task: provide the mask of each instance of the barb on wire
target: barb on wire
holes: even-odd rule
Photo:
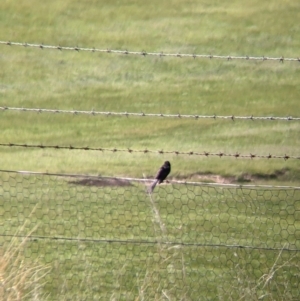
[[[140,112],[142,113],[128,112],[119,112],[107,111],[83,110],[66,110],[56,109],[34,108],[24,108],[14,107],[0,106],[0,111],[9,111],[30,112],[44,113],[63,114],[67,114],[80,115],[80,114],[92,116],[100,115],[105,116],[123,116],[130,117],[128,116],[141,117],[154,117],[177,118],[202,119],[225,119],[234,121],[237,120],[267,120],[272,121],[276,120],[287,121],[300,121],[300,117],[295,117],[289,116],[285,117],[279,116],[246,116],[224,115],[210,115],[188,114],[174,114],[152,113],[148,113]]]
[[[258,56],[243,56],[223,55],[201,54],[189,54],[157,52],[135,51],[121,50],[103,49],[93,48],[79,47],[77,46],[69,47],[57,45],[49,45],[28,43],[16,42],[4,41],[0,41],[0,44],[5,45],[12,46],[16,46],[31,47],[43,49],[48,49],[67,50],[79,52],[79,51],[94,52],[106,53],[115,54],[136,55],[145,57],[146,56],[173,57],[182,58],[184,57],[196,59],[196,58],[217,59],[221,59],[229,61],[234,60],[254,60],[267,61],[265,60],[282,62],[287,61],[295,61],[300,62],[300,58],[285,58],[284,56],[278,57]]]
[[[295,159],[299,160],[300,156],[293,156],[285,154],[286,155],[273,155],[271,154],[267,155],[245,154],[241,154],[237,152],[235,154],[223,153],[225,152],[214,153],[203,151],[205,152],[200,152],[188,151],[190,152],[174,151],[154,150],[144,149],[136,150],[128,148],[128,149],[107,148],[97,147],[98,148],[90,147],[78,147],[70,145],[68,146],[53,145],[33,144],[27,144],[5,143],[0,143],[0,146],[7,147],[17,147],[30,148],[53,149],[58,149],[79,150],[109,152],[114,152],[112,153],[119,152],[138,153],[149,154],[147,153],[158,154],[170,154],[181,155],[198,156],[202,156],[209,157],[216,156],[221,158],[223,157],[244,158],[248,158],[252,159],[256,158],[265,159],[282,159],[286,160],[291,159]]]

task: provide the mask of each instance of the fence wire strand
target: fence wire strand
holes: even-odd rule
[[[118,183],[122,183],[123,180],[127,183],[134,182],[148,184],[155,179],[143,178],[121,177],[120,176],[116,177],[108,176],[100,175],[102,176],[87,174],[61,173],[42,172],[32,171],[8,170],[4,170],[0,169],[0,172],[7,173],[26,175],[44,176],[63,177],[78,178],[82,179],[83,178],[87,179],[94,180],[102,179],[110,181],[115,181]],[[218,187],[237,188],[244,189],[242,188],[250,189],[254,188],[265,189],[286,189],[284,190],[291,189],[300,190],[300,186],[291,186],[271,185],[249,184],[236,184],[222,183],[196,182],[192,181],[172,180],[165,180],[171,184],[176,184],[196,186],[207,186]]]
[[[242,154],[238,152],[234,153],[235,154],[230,153],[220,152],[216,153],[212,152],[205,152],[207,151],[202,152],[188,151],[189,152],[180,151],[174,150],[176,151],[157,150],[143,149],[138,150],[129,148],[127,149],[110,148],[94,147],[78,147],[70,145],[68,146],[53,145],[33,144],[28,144],[4,143],[0,143],[0,146],[5,147],[14,147],[31,148],[50,149],[79,150],[90,151],[111,152],[115,153],[120,152],[134,153],[149,154],[165,154],[182,155],[195,156],[214,157],[218,157],[222,158],[229,157],[238,159],[239,158],[256,159],[254,158],[265,159],[285,159],[283,160],[294,159],[299,160],[300,156],[286,155],[288,154],[282,155],[273,155],[271,154],[267,155],[251,154],[253,153],[247,154]]]
[[[195,58],[210,59],[220,59],[229,61],[232,60],[237,60],[272,61],[278,61],[283,63],[285,61],[300,62],[300,58],[287,58],[283,56],[279,57],[257,56],[247,56],[224,55],[202,54],[174,53],[158,52],[135,51],[121,50],[105,49],[93,48],[79,47],[77,46],[69,47],[57,45],[49,45],[28,43],[5,41],[0,41],[0,45],[17,46],[38,48],[42,49],[63,50],[81,52],[79,51],[97,53],[120,54],[138,56],[150,56],[167,57],[186,58],[190,58],[197,59]]]
[[[145,301],[166,294],[176,300],[199,300],[199,286],[202,300],[210,300],[221,297],[225,300],[239,300],[249,289],[250,284],[256,287],[261,283],[256,293],[262,295],[268,294],[273,299],[284,295],[286,300],[298,300],[300,295],[299,275],[300,271],[300,245],[299,238],[300,190],[289,187],[210,186],[173,182],[157,186],[152,195],[163,227],[159,227],[146,189],[149,184],[142,179],[137,179],[65,174],[51,174],[31,172],[0,170],[0,251],[13,240],[20,243],[25,251],[17,256],[24,267],[28,261],[31,265],[38,261],[40,267],[44,265],[51,268],[45,278],[42,293],[51,296],[51,300],[68,299],[92,300],[97,299],[110,300],[112,295],[119,300],[137,300],[142,290]],[[8,293],[11,289],[6,271],[1,271],[1,292]],[[261,280],[268,279],[268,285]]]
[[[270,251],[279,251],[296,252],[300,252],[300,249],[283,247],[279,248],[265,247],[261,247],[242,245],[213,244],[201,243],[190,243],[166,241],[150,240],[152,241],[142,240],[135,240],[129,239],[131,240],[111,239],[97,239],[74,237],[50,236],[23,235],[5,234],[0,234],[0,237],[18,238],[36,241],[41,240],[49,240],[69,242],[85,242],[99,244],[113,243],[120,244],[120,243],[124,244],[128,244],[141,245],[139,244],[148,245],[156,245],[160,244],[168,246],[195,247],[209,247],[218,248],[241,249],[248,249]]]
[[[66,110],[56,109],[34,108],[20,108],[16,107],[0,106],[0,111],[9,111],[28,112],[45,113],[62,114],[83,115],[94,116],[98,115],[107,116],[123,116],[128,117],[132,116],[137,117],[153,117],[176,118],[203,119],[225,119],[234,121],[237,120],[265,120],[272,121],[276,120],[285,121],[300,121],[300,117],[295,117],[289,116],[285,117],[275,116],[251,116],[219,115],[210,115],[188,114],[180,114],[152,113],[148,113],[140,112],[142,113],[130,112],[116,112],[112,111],[78,110]]]

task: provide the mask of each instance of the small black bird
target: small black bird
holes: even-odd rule
[[[164,163],[159,170],[155,178],[156,179],[153,183],[150,188],[150,192],[154,192],[153,191],[156,185],[162,183],[166,178],[169,174],[171,170],[171,165],[169,161],[165,161]]]

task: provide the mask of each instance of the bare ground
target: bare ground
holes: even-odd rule
[[[198,182],[208,182],[224,184],[241,183],[248,183],[260,181],[275,180],[280,180],[288,173],[288,169],[281,169],[269,174],[254,174],[244,173],[238,176],[224,176],[208,173],[205,174],[197,173],[184,177],[174,178],[171,177],[170,179],[175,180],[200,181]],[[131,182],[126,180],[115,178],[86,178],[68,182],[71,184],[86,186],[96,186],[100,187],[119,186],[131,186],[132,184]]]

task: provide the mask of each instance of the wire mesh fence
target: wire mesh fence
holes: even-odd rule
[[[13,293],[23,294],[29,299],[38,296],[41,301],[45,295],[48,300],[237,300],[271,300],[275,299],[298,300],[300,288],[300,187],[268,187],[224,186],[188,183],[170,183],[156,187],[153,194],[147,193],[147,182],[134,181],[118,178],[84,176],[27,174],[1,171],[0,176],[0,254],[7,254],[7,249],[11,251],[10,259],[16,259],[12,273],[16,276],[23,266],[36,267],[36,273],[25,281],[33,286],[20,287],[12,282],[13,277],[0,261],[0,289],[3,296]],[[12,247],[12,240],[16,243],[17,253]]]

